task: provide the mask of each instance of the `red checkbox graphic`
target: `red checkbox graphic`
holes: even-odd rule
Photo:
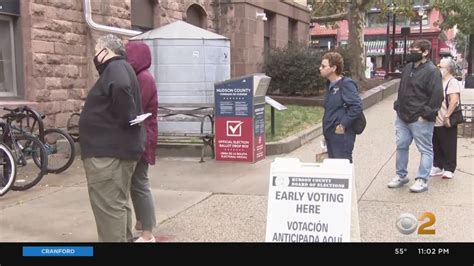
[[[242,124],[245,122],[241,121],[228,121],[226,122],[227,136],[232,137],[241,137],[242,135]]]

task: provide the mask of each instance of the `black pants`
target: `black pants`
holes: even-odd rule
[[[348,159],[352,164],[352,156],[356,135],[354,131],[350,128],[343,134],[337,134],[334,132],[325,132],[324,135],[328,151],[328,157],[334,159]]]
[[[434,156],[433,165],[446,171],[454,172],[456,168],[457,160],[457,127],[453,127],[449,128],[443,126],[441,127],[435,127],[433,137],[433,146]]]

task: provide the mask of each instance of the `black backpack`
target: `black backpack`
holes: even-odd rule
[[[352,125],[352,129],[353,128],[355,133],[359,135],[363,132],[366,126],[367,122],[365,116],[363,112],[361,112],[361,113],[357,119],[355,119]]]

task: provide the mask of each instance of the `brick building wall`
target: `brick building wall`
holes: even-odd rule
[[[196,5],[204,11],[206,15],[205,29],[214,32],[218,32],[216,20],[216,14],[218,14],[218,7],[213,1],[207,0],[199,0],[195,1],[185,0],[161,0],[159,7],[161,19],[161,25],[168,24],[178,20],[187,20],[187,11],[192,5]]]
[[[20,15],[11,18],[19,29],[19,37],[15,37],[15,45],[21,54],[16,58],[19,90],[16,97],[0,98],[0,103],[4,106],[16,106],[26,104],[35,108],[47,115],[45,122],[47,126],[64,128],[71,113],[79,111],[89,90],[98,77],[92,61],[94,50],[95,40],[106,33],[92,30],[86,25],[83,14],[83,0],[21,0],[20,5]],[[231,60],[232,76],[237,76],[260,72],[264,58],[264,23],[271,25],[270,47],[285,47],[290,39],[304,41],[308,38],[309,14],[305,7],[282,1],[221,0],[217,1],[203,0],[192,1],[188,0],[162,0],[158,1],[142,0],[134,0],[149,5],[153,10],[151,27],[155,28],[178,20],[190,20],[188,11],[192,9],[203,16],[203,28],[231,38]],[[91,0],[93,20],[100,24],[128,29],[135,27],[131,9],[137,2],[130,0]],[[266,22],[256,19],[256,12],[265,12],[274,14],[273,19]],[[293,33],[289,33],[289,18],[293,18]],[[0,16],[10,16],[1,12]]]
[[[94,52],[95,40],[104,33],[91,31],[85,23],[82,8],[82,1],[69,0],[65,1],[28,0],[21,2],[22,19],[21,23],[22,33],[24,77],[24,99],[47,115],[45,123],[49,126],[65,127],[68,118],[72,112],[79,111],[89,89],[97,78],[97,74],[91,62]],[[99,23],[124,28],[130,28],[130,0],[124,1],[102,0],[104,1],[92,1],[92,10],[94,20]]]
[[[309,11],[303,6],[292,4],[286,1],[261,1],[239,0],[231,0],[226,4],[221,4],[220,9],[221,14],[219,22],[219,33],[231,39],[231,62],[232,66],[231,71],[231,76],[239,76],[251,73],[261,72],[262,67],[264,63],[265,43],[264,38],[265,34],[265,27],[268,27],[269,48],[284,47],[288,44],[289,40],[301,42],[305,42],[309,41]],[[267,14],[267,21],[263,21],[255,16],[258,12]],[[295,25],[291,33],[289,30],[289,19],[294,21]]]

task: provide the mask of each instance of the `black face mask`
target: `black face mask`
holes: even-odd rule
[[[96,68],[100,75],[103,71],[103,60],[108,54],[109,53],[107,49],[105,48],[103,48],[98,54],[94,56],[93,61]],[[104,56],[101,63],[98,59],[98,56],[105,51],[107,52]]]
[[[422,53],[411,53],[407,55],[407,60],[408,62],[412,62],[414,63],[419,61],[422,60],[423,56],[422,58]]]

